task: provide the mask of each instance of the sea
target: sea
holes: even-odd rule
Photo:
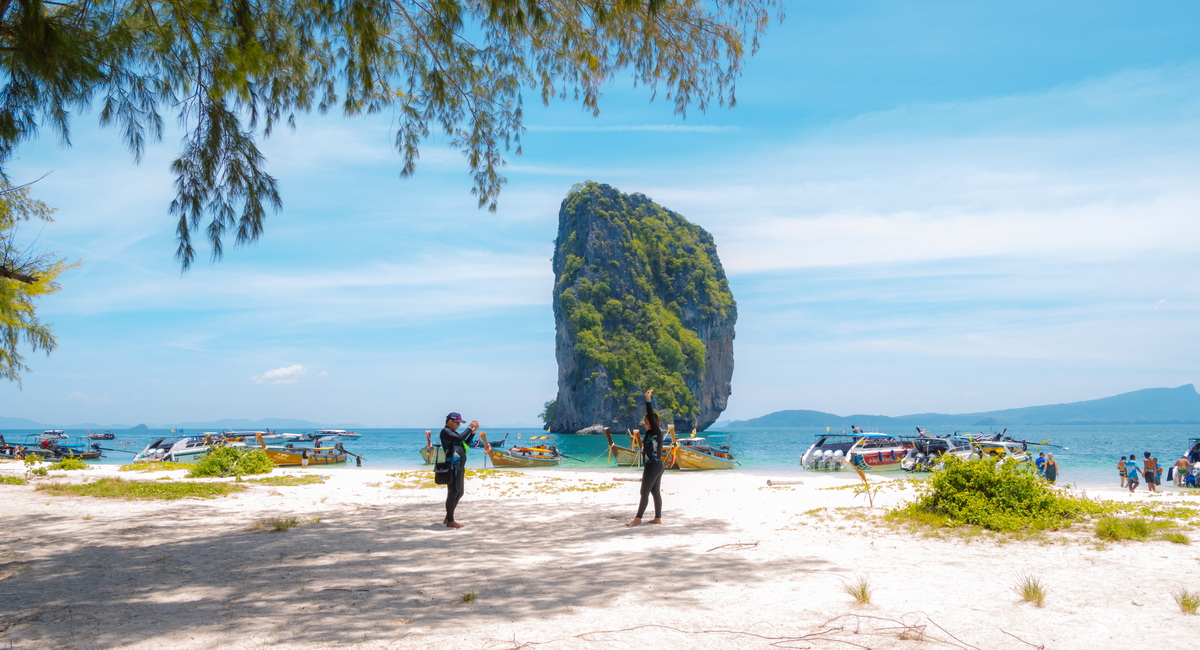
[[[1140,459],[1147,450],[1165,466],[1169,466],[1191,446],[1191,440],[1200,437],[1200,424],[1189,425],[1053,425],[1012,428],[1004,431],[1009,438],[1029,441],[1031,450],[1053,452],[1060,468],[1059,483],[1087,487],[1119,485],[1115,466],[1119,457],[1134,454]],[[701,436],[725,434],[740,467],[732,471],[762,474],[804,474],[798,459],[820,434],[843,432],[822,427],[790,427],[786,428],[742,428],[706,431]],[[362,467],[400,471],[425,467],[418,451],[425,446],[425,429],[415,428],[357,429],[362,438],[343,442],[345,448],[363,458]],[[611,469],[605,437],[547,433],[537,428],[485,429],[491,442],[507,437],[505,447],[515,444],[553,444],[568,458],[562,467],[586,471]],[[165,436],[204,433],[199,430],[141,429],[137,430],[110,430],[116,436],[114,440],[88,441],[85,430],[66,430],[73,443],[81,439],[101,445],[106,456],[91,463],[123,465],[152,441]],[[38,430],[2,430],[6,441],[20,444],[42,432]],[[958,429],[951,428],[927,431],[934,436],[968,432],[990,434],[1000,430],[965,427]],[[471,450],[467,466],[483,468],[485,457],[481,450]],[[916,432],[911,427],[880,428],[877,432],[908,436]],[[353,459],[338,471],[353,471],[357,468]],[[627,444],[628,438],[624,433],[613,437],[620,444]],[[432,429],[435,445],[439,429]]]

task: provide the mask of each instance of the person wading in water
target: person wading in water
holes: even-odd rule
[[[625,526],[636,526],[642,524],[642,518],[648,505],[649,497],[653,497],[655,512],[651,524],[661,524],[662,501],[661,496],[661,479],[664,469],[662,458],[663,434],[659,418],[653,409],[652,398],[653,388],[645,392],[645,406],[646,412],[644,423],[645,434],[642,439],[643,473],[641,484],[639,507],[635,518]]]

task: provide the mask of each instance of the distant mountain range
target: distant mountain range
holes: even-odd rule
[[[126,424],[107,424],[85,423],[64,424],[60,423],[52,424],[41,423],[22,418],[0,417],[0,428],[9,429],[60,429],[77,430],[81,429],[102,430],[115,430],[140,428],[161,429],[204,430],[220,431],[224,429],[241,430],[285,429],[306,430],[325,428],[337,428],[348,429],[365,428],[361,425],[349,423],[327,424],[296,419],[282,418],[254,420],[244,419],[228,419],[200,422],[184,422],[130,425]]]
[[[950,414],[928,413],[899,416],[863,415],[842,416],[813,410],[793,410],[777,411],[754,419],[716,423],[713,428],[725,429],[817,426],[844,428],[853,425],[870,427],[891,426],[996,426],[1053,425],[1140,424],[1200,424],[1200,396],[1191,383],[1175,388],[1155,388],[1140,390],[1100,399],[1061,404],[1028,407],[967,414]]]

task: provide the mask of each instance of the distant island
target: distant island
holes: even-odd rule
[[[230,418],[221,420],[162,423],[148,425],[143,423],[131,426],[127,424],[67,423],[46,424],[27,419],[0,416],[0,428],[29,430],[36,429],[58,428],[70,430],[120,430],[175,429],[191,431],[200,430],[219,431],[227,429],[234,430],[292,429],[299,430],[311,430],[323,428],[337,428],[350,429],[365,428],[360,425],[341,423],[321,423],[289,418],[268,418],[256,420]]]
[[[724,429],[823,426],[841,428],[853,425],[874,427],[885,426],[983,426],[1002,427],[1032,425],[1168,424],[1200,424],[1200,396],[1191,383],[1175,388],[1150,388],[1094,400],[975,413],[955,414],[926,413],[900,416],[890,416],[862,414],[843,416],[812,410],[784,410],[747,420],[716,423],[716,427]]]

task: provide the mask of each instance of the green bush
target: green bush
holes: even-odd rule
[[[0,484],[24,485],[27,484],[27,480],[23,478],[15,476],[4,476],[0,478]]]
[[[83,469],[87,469],[88,465],[81,459],[72,457],[67,457],[51,465],[49,469],[76,470]]]
[[[234,475],[239,476],[270,473],[276,466],[263,450],[239,447],[221,446],[214,448],[205,456],[196,462],[187,476],[191,478]]]
[[[998,463],[991,459],[964,460],[947,455],[944,469],[937,472],[922,486],[917,500],[891,514],[895,518],[929,522],[932,517],[948,526],[973,525],[999,532],[1012,532],[1027,528],[1042,529],[1062,527],[1081,516],[1098,512],[1101,507],[1092,502],[1059,494],[1039,479],[1032,465],[1011,460]]]

